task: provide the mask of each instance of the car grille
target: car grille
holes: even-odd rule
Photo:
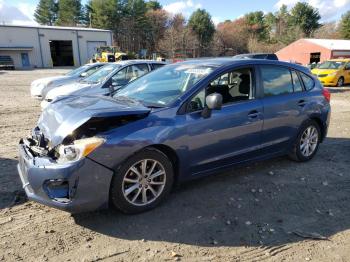
[[[329,74],[320,74],[317,76],[323,78],[321,77],[325,77]]]

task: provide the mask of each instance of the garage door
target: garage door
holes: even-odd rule
[[[106,46],[106,42],[104,41],[88,41],[87,44],[88,59],[91,59],[96,52],[96,49],[101,46]]]

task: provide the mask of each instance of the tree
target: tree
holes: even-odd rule
[[[267,30],[267,26],[266,26],[264,13],[261,11],[255,11],[257,12],[252,12],[245,15],[245,20],[247,23],[249,27],[249,30],[251,34],[251,37],[256,37],[259,41],[264,40],[266,39],[268,34]]]
[[[320,22],[321,17],[318,10],[314,8],[308,4],[304,2],[299,2],[292,8],[291,13],[291,20],[292,25],[297,26],[299,26],[305,35],[305,36],[310,37],[314,31],[320,27],[319,20]]]
[[[340,36],[345,39],[350,39],[350,11],[349,11],[342,15],[339,27]]]
[[[200,46],[199,47],[199,54],[203,56],[203,49],[207,48],[211,41],[212,41],[215,31],[215,26],[212,20],[210,15],[206,10],[202,9],[197,9],[190,17],[188,25],[190,28],[196,35]]]
[[[88,12],[90,12],[91,25],[92,27],[106,29],[113,30],[119,19],[118,14],[117,16],[118,6],[118,0],[91,0],[88,4]]]
[[[245,18],[241,18],[233,21],[227,20],[224,22],[218,24],[214,39],[214,44],[215,54],[221,56],[230,56],[238,54],[247,52],[247,41],[249,36],[248,27]]]
[[[56,24],[58,25],[65,26],[76,26],[82,22],[83,18],[81,1],[79,0],[59,0],[58,5],[58,16]]]
[[[340,36],[340,32],[338,31],[338,27],[336,22],[329,22],[324,24],[321,27],[315,31],[313,37],[323,39],[338,39],[342,36]]]
[[[55,23],[57,16],[57,5],[54,0],[40,0],[37,6],[35,11],[34,16],[35,21],[42,25],[47,25],[51,26]]]
[[[150,1],[146,3],[147,10],[151,10],[155,11],[156,10],[160,10],[162,9],[162,5],[157,1]]]
[[[174,58],[178,56],[190,56],[195,57],[195,53],[198,48],[198,42],[195,34],[186,24],[185,18],[180,14],[176,14],[171,18],[169,22],[163,38],[159,41],[159,50],[163,53],[170,57]]]
[[[156,51],[158,48],[159,41],[163,38],[169,22],[169,16],[167,12],[165,10],[161,9],[150,9],[146,14],[147,20],[148,20],[147,39],[149,39],[147,48],[152,52]]]
[[[146,4],[144,0],[125,0],[120,2],[121,9],[120,14],[121,16],[120,23],[117,22],[115,26],[115,34],[118,45],[124,50],[136,52],[142,49],[146,48],[148,40],[149,41],[147,33],[148,27],[148,21],[146,15],[147,9]]]

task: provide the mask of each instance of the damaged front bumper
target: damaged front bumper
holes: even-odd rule
[[[34,156],[28,146],[21,140],[19,146],[19,163],[17,167],[20,178],[26,193],[29,199],[34,201],[72,213],[91,211],[108,207],[109,195],[109,189],[113,173],[111,170],[86,157],[80,160],[70,163],[60,164],[46,156]]]

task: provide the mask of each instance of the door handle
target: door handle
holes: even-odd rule
[[[252,119],[254,119],[258,117],[260,113],[256,110],[253,110],[249,112],[248,117]]]
[[[298,106],[303,107],[306,105],[306,101],[304,100],[299,100],[298,102]]]

